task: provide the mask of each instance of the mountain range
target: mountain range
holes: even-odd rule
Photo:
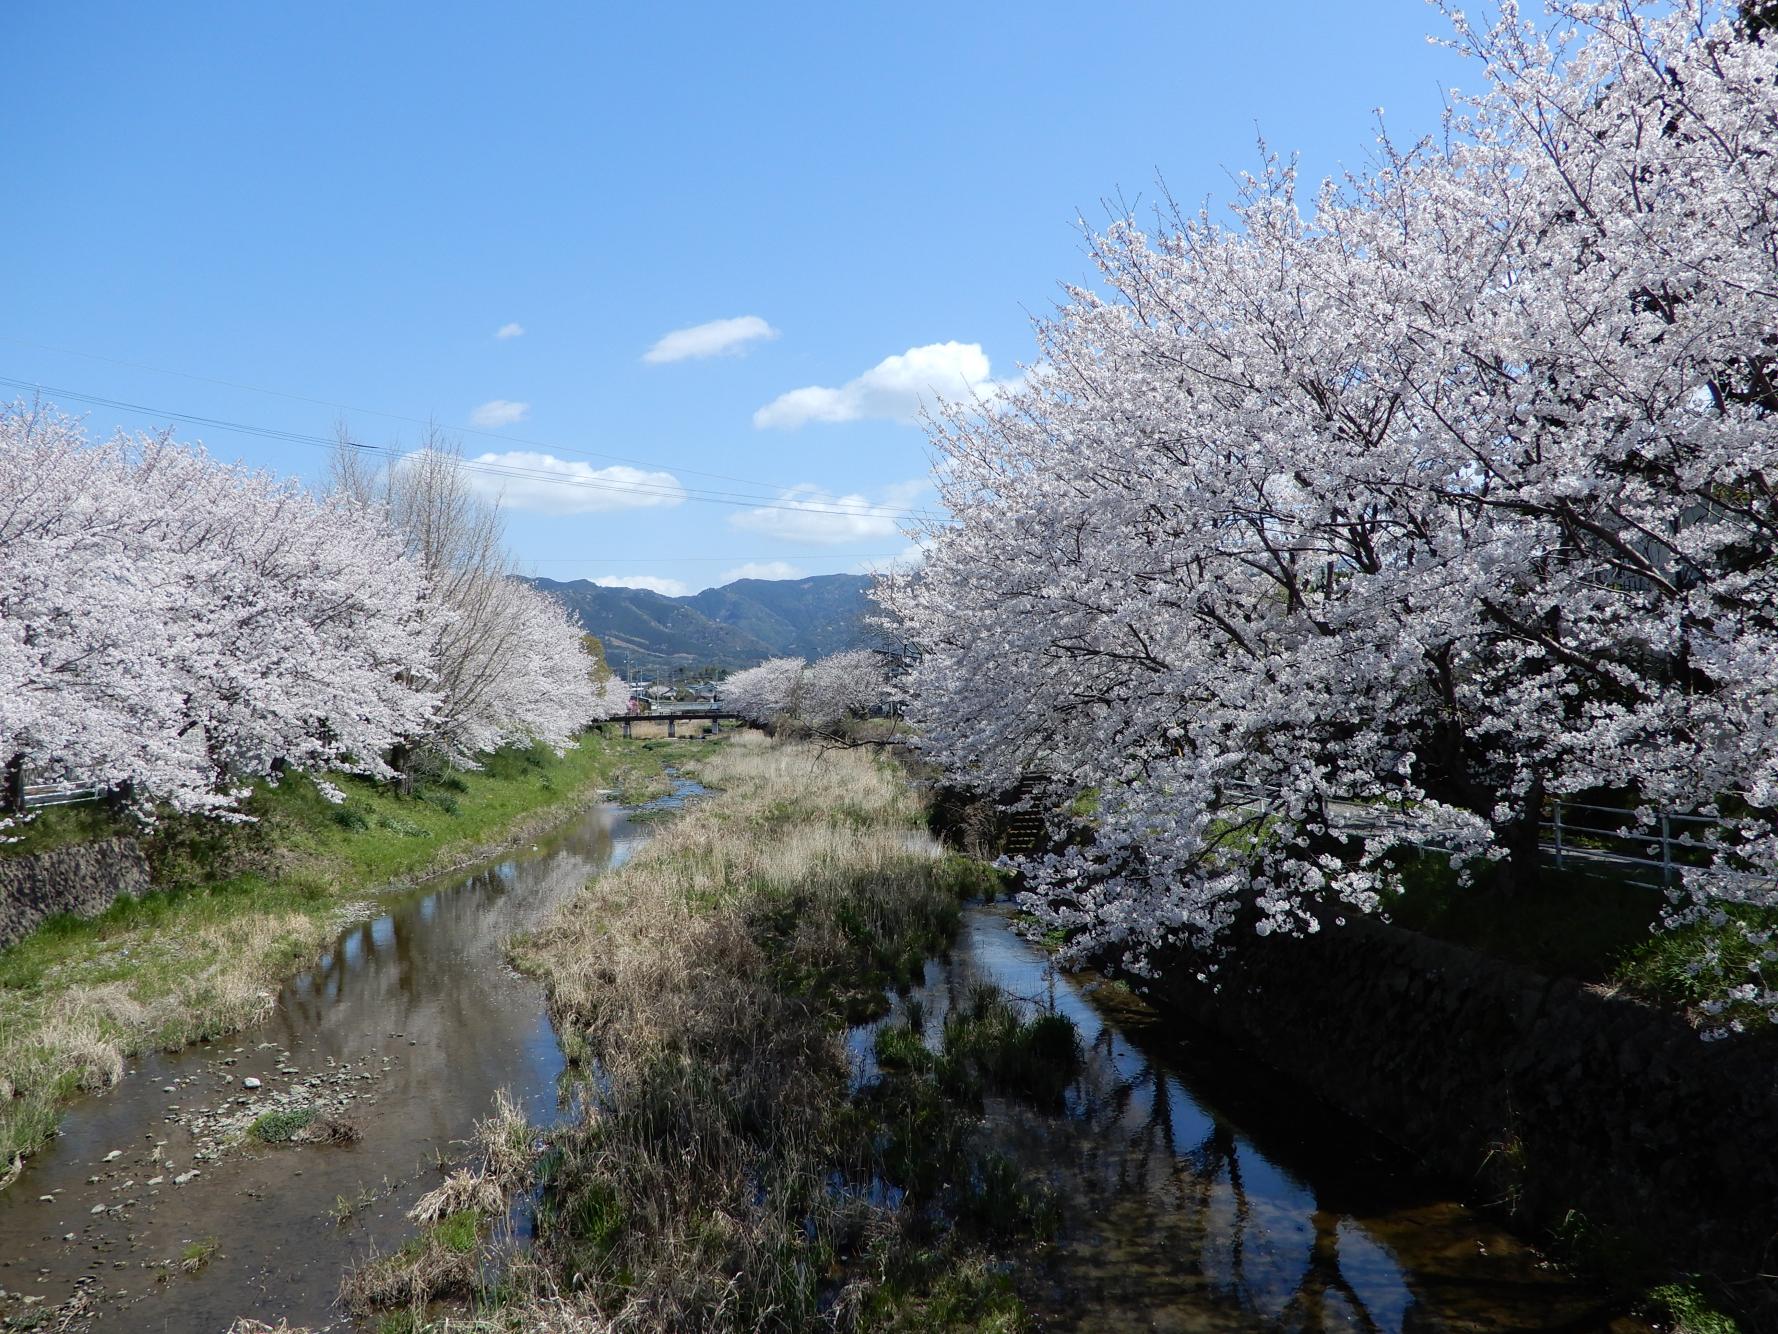
[[[770,657],[794,656],[812,659],[867,643],[870,576],[838,574],[790,580],[743,579],[692,595],[669,597],[646,589],[604,586],[581,580],[563,582],[539,577],[529,581],[563,603],[587,631],[602,640],[610,666],[631,680],[678,668],[696,669],[711,665],[730,670],[754,665]]]

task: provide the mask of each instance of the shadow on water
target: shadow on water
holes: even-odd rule
[[[993,984],[1033,1008],[1057,1010],[1074,1020],[1087,1056],[1060,1116],[1009,1102],[991,1101],[983,1134],[1058,1192],[1062,1233],[1021,1267],[1019,1285],[1046,1329],[1210,1331],[1548,1331],[1647,1330],[1594,1290],[1546,1265],[1527,1246],[1407,1171],[1400,1153],[1363,1128],[1215,1044],[1194,1042],[1125,989],[1088,975],[1060,973],[1042,950],[1017,934],[1005,908],[975,906],[966,911],[962,933],[948,958],[928,962],[924,978],[882,1023],[899,1022],[909,998],[924,1006],[927,1043],[937,1050],[946,1014],[981,983]],[[874,1076],[873,1024],[849,1035],[861,1080]]]
[[[454,1157],[499,1088],[509,1089],[535,1124],[556,1120],[562,1058],[536,984],[512,971],[502,959],[505,938],[537,924],[595,874],[622,864],[648,832],[628,811],[606,806],[585,813],[520,853],[392,899],[380,916],[345,929],[317,965],[287,983],[269,1020],[228,1040],[143,1057],[115,1089],[72,1105],[57,1137],[0,1198],[0,1315],[54,1307],[83,1292],[91,1311],[75,1327],[140,1331],[222,1330],[238,1315],[319,1325],[342,1320],[334,1302],[341,1274],[373,1248],[390,1249],[411,1232],[404,1211],[439,1179],[438,1156]],[[270,1147],[251,1144],[203,1158],[220,1119],[236,1121],[293,1096],[351,1124],[359,1135],[351,1144]],[[195,1275],[178,1268],[185,1247],[208,1239],[217,1246]],[[701,789],[683,780],[655,806],[672,806]]]

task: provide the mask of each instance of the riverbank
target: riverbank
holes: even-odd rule
[[[256,792],[247,804],[254,823],[227,825],[172,820],[142,841],[155,887],[141,898],[121,899],[96,918],[54,918],[0,953],[0,1160],[12,1165],[53,1133],[62,1103],[79,1090],[104,1088],[121,1076],[129,1056],[233,1032],[266,1015],[279,986],[384,893],[470,864],[561,819],[604,789],[629,787],[636,796],[660,778],[661,756],[647,746],[590,734],[562,757],[545,750],[498,752],[477,771],[437,774],[408,797],[358,779],[338,778],[345,802],[329,803],[311,781],[298,777]],[[21,853],[119,832],[98,808],[75,808],[34,828]]]

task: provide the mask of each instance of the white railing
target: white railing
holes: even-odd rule
[[[0,814],[11,813],[16,814],[47,807],[99,800],[108,795],[109,788],[95,780],[80,778],[64,778],[40,782],[28,782],[28,767],[25,755],[17,754],[0,767]]]
[[[1539,849],[1561,869],[1573,869],[1592,874],[1607,874],[1636,883],[1666,886],[1673,884],[1686,867],[1703,865],[1704,843],[1696,834],[1720,825],[1718,817],[1658,812],[1652,828],[1636,825],[1634,810],[1553,799],[1548,804],[1549,817],[1540,821]],[[1351,799],[1328,797],[1327,806],[1341,832],[1381,831],[1396,834],[1402,843],[1429,852],[1455,854],[1458,850],[1412,838],[1412,814],[1409,810],[1384,808]],[[1224,790],[1256,800],[1283,789],[1252,784],[1228,784]],[[1769,883],[1770,877],[1747,875],[1747,880]],[[1587,815],[1614,817],[1610,825]]]
[[[88,781],[72,781],[24,785],[22,805],[27,810],[37,808],[99,800],[106,796],[106,789],[101,785]]]

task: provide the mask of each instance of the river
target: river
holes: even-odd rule
[[[404,1211],[440,1178],[437,1155],[452,1157],[500,1088],[510,1090],[536,1124],[555,1119],[563,1060],[537,986],[505,965],[501,944],[574,895],[590,876],[621,864],[647,832],[626,810],[603,805],[499,861],[433,883],[387,902],[379,915],[346,928],[316,966],[287,983],[269,1020],[233,1038],[140,1058],[116,1088],[73,1104],[53,1140],[0,1199],[0,1316],[69,1303],[86,1309],[74,1327],[139,1331],[222,1331],[238,1316],[319,1326],[344,1319],[334,1303],[341,1274],[373,1248],[392,1249],[412,1230]],[[355,1142],[271,1147],[255,1143],[199,1159],[233,1125],[285,1100],[315,1101],[357,1131]],[[214,1239],[215,1249],[195,1274],[178,1265],[187,1247]]]
[[[1647,1323],[1619,1314],[1619,1303],[1556,1269],[1516,1238],[1411,1171],[1399,1150],[1249,1060],[1212,1041],[1199,1042],[1126,990],[1089,974],[1063,974],[1041,948],[1019,935],[1006,906],[975,905],[966,910],[961,935],[947,957],[927,963],[924,979],[908,995],[923,1007],[928,1045],[937,1050],[946,1013],[980,983],[995,985],[1031,1009],[1056,1009],[1074,1020],[1087,1058],[1060,1114],[990,1099],[984,1135],[1059,1194],[1062,1224],[1054,1242],[1027,1255],[1017,1269],[1018,1286],[1044,1330],[1227,1332],[1348,1330],[1395,1334],[1429,1331],[1647,1331]],[[851,1036],[862,1079],[871,1076],[873,1024]],[[901,1022],[907,998],[900,998],[882,1024]]]
[[[630,812],[602,806],[505,859],[400,896],[373,919],[350,926],[315,967],[289,982],[267,1022],[232,1039],[140,1059],[116,1088],[70,1106],[59,1135],[0,1197],[0,1316],[63,1308],[73,1329],[223,1331],[237,1315],[318,1327],[350,1325],[335,1303],[340,1276],[374,1249],[393,1249],[412,1231],[404,1215],[505,1087],[538,1125],[558,1118],[562,1058],[536,985],[505,966],[501,942],[541,920],[597,873],[621,864],[647,833]],[[1121,988],[1055,970],[1044,952],[1018,936],[1004,907],[970,907],[957,945],[915,987],[935,1039],[948,1006],[980,980],[1075,1019],[1089,1058],[1060,1115],[993,1100],[982,1134],[1049,1181],[1064,1206],[1061,1236],[1021,1260],[1017,1278],[1044,1329],[1223,1331],[1640,1330],[1590,1288],[1544,1265],[1522,1243],[1411,1174],[1390,1146],[1231,1053],[1182,1035]],[[351,1143],[222,1147],[251,1116],[285,1101],[314,1102],[358,1132]],[[214,1243],[194,1273],[179,1264],[188,1247]],[[869,1067],[870,1030],[852,1035],[862,1066]],[[696,789],[682,781],[668,806]]]

